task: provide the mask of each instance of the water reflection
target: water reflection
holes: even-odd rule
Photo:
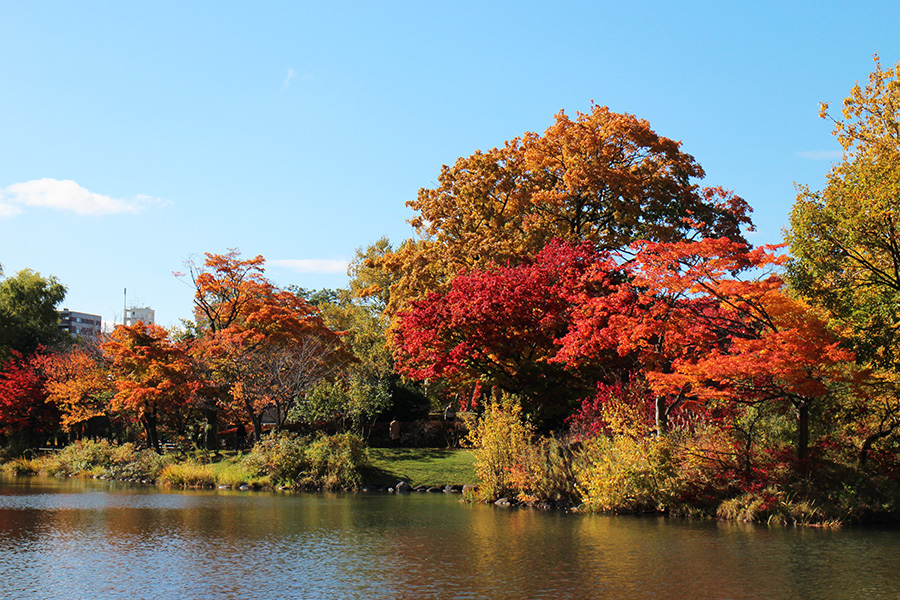
[[[111,598],[594,598],[726,599],[761,598],[896,598],[900,593],[900,541],[896,532],[752,527],[732,524],[552,514],[459,504],[457,496],[431,495],[301,495],[225,492],[179,493],[101,483],[27,479],[0,482],[0,598],[44,599]]]

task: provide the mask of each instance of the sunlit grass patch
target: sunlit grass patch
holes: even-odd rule
[[[371,467],[366,474],[366,483],[374,485],[393,485],[402,480],[413,485],[423,485],[427,486],[453,484],[471,484],[476,483],[474,467],[474,455],[472,450],[420,448],[369,448],[369,454]]]
[[[266,478],[258,476],[246,466],[232,459],[218,462],[202,463],[191,461],[167,465],[160,474],[159,481],[165,485],[182,488],[211,488],[223,485],[234,487],[249,485],[253,487],[260,487],[268,483]]]

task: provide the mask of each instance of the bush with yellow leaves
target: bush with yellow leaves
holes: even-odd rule
[[[601,408],[607,431],[584,440],[574,459],[574,470],[577,491],[585,509],[596,512],[653,512],[664,510],[678,498],[684,483],[678,469],[677,448],[669,437],[657,437],[648,427],[639,407],[613,396]]]
[[[520,402],[513,395],[501,394],[499,398],[487,404],[482,415],[468,424],[470,430],[466,440],[475,448],[474,470],[479,480],[477,500],[488,501],[512,495],[516,492],[512,473],[522,465],[526,450],[532,436],[532,428],[524,421]]]

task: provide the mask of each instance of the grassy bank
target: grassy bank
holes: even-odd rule
[[[379,486],[392,486],[403,480],[411,485],[437,486],[463,484],[472,484],[476,482],[474,467],[474,453],[469,450],[421,448],[369,448],[369,467],[364,470],[364,479],[368,485]]]
[[[669,439],[602,438],[572,448],[544,438],[521,439],[495,424],[492,437],[481,436],[479,450],[420,448],[366,448],[360,438],[349,434],[310,436],[283,435],[265,439],[247,453],[200,453],[162,455],[127,444],[118,446],[105,442],[82,442],[31,458],[16,458],[1,465],[4,472],[17,475],[40,474],[51,476],[112,479],[182,488],[230,488],[356,491],[368,487],[386,489],[402,481],[413,487],[478,484],[470,499],[491,502],[502,497],[510,504],[605,513],[658,514],[775,524],[833,526],[853,523],[896,522],[897,509],[885,500],[900,496],[892,481],[870,478],[861,482],[841,470],[844,476],[830,479],[817,472],[817,477],[787,478],[783,483],[752,490],[725,489],[699,477],[697,467],[687,473],[681,450]]]
[[[210,488],[216,486],[321,490],[356,490],[364,484],[362,473],[368,464],[367,448],[359,437],[351,434],[304,436],[286,434],[266,438],[247,453],[226,455],[201,452],[161,455],[153,451],[130,444],[117,445],[104,441],[81,441],[54,452],[48,452],[33,458],[17,458],[2,464],[3,471],[16,475],[39,474],[60,477],[98,478],[158,484],[186,488]]]
[[[427,486],[475,483],[473,452],[465,450],[414,448],[365,448],[360,439],[348,434],[307,438],[296,436],[280,436],[264,440],[251,451],[242,454],[197,452],[188,454],[160,454],[128,444],[118,446],[105,441],[85,441],[29,459],[22,458],[10,460],[2,465],[3,472],[19,475],[38,474],[61,477],[96,478],[151,483],[180,488],[249,487],[256,489],[286,488],[291,489],[353,490],[366,486],[390,488],[402,480],[413,486]]]

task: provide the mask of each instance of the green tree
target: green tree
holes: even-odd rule
[[[40,346],[50,346],[64,339],[63,335],[58,326],[59,319],[57,307],[63,300],[66,294],[66,288],[53,276],[45,277],[30,269],[23,269],[14,276],[0,281],[0,360],[8,360],[13,350],[26,355],[32,353]]]
[[[390,322],[386,314],[394,275],[383,267],[382,259],[394,250],[386,236],[366,247],[359,247],[348,269],[350,280],[347,289],[329,290],[308,290],[293,287],[293,291],[318,308],[323,319],[329,328],[341,333],[356,360],[346,364],[340,378],[323,382],[308,394],[295,410],[294,418],[306,421],[345,419],[359,429],[366,422],[388,411],[402,418],[413,418],[428,409],[422,388],[414,382],[405,381],[394,372],[394,360],[387,340]]]
[[[885,71],[876,58],[876,68],[865,87],[857,84],[844,102],[842,117],[835,119],[834,133],[845,150],[843,159],[828,175],[825,188],[819,192],[802,187],[792,211],[787,239],[793,257],[788,270],[788,281],[813,303],[826,307],[837,322],[845,327],[853,339],[858,356],[875,364],[896,371],[900,370],[900,226],[900,66]],[[822,105],[821,116],[830,118],[827,105]]]
[[[386,323],[376,303],[355,297],[348,289],[333,290],[305,291],[310,303],[315,302],[326,325],[333,330],[342,332],[343,339],[355,359],[344,364],[339,376],[329,380],[323,380],[299,402],[292,417],[307,422],[345,419],[354,427],[361,428],[366,421],[372,419],[392,407],[395,389],[399,379],[394,373],[392,357],[386,343]]]
[[[864,366],[874,369],[873,390],[865,400],[848,395],[845,411],[855,435],[859,437],[859,459],[862,464],[875,444],[895,438],[900,428],[900,62],[891,69],[884,69],[876,56],[874,69],[865,85],[856,84],[844,102],[840,116],[832,116],[826,103],[821,106],[820,116],[834,121],[834,133],[843,148],[843,159],[828,173],[826,185],[820,192],[802,186],[792,212],[786,237],[793,257],[788,266],[787,281],[812,304],[827,309],[833,327],[840,329],[852,344],[859,362]]]

